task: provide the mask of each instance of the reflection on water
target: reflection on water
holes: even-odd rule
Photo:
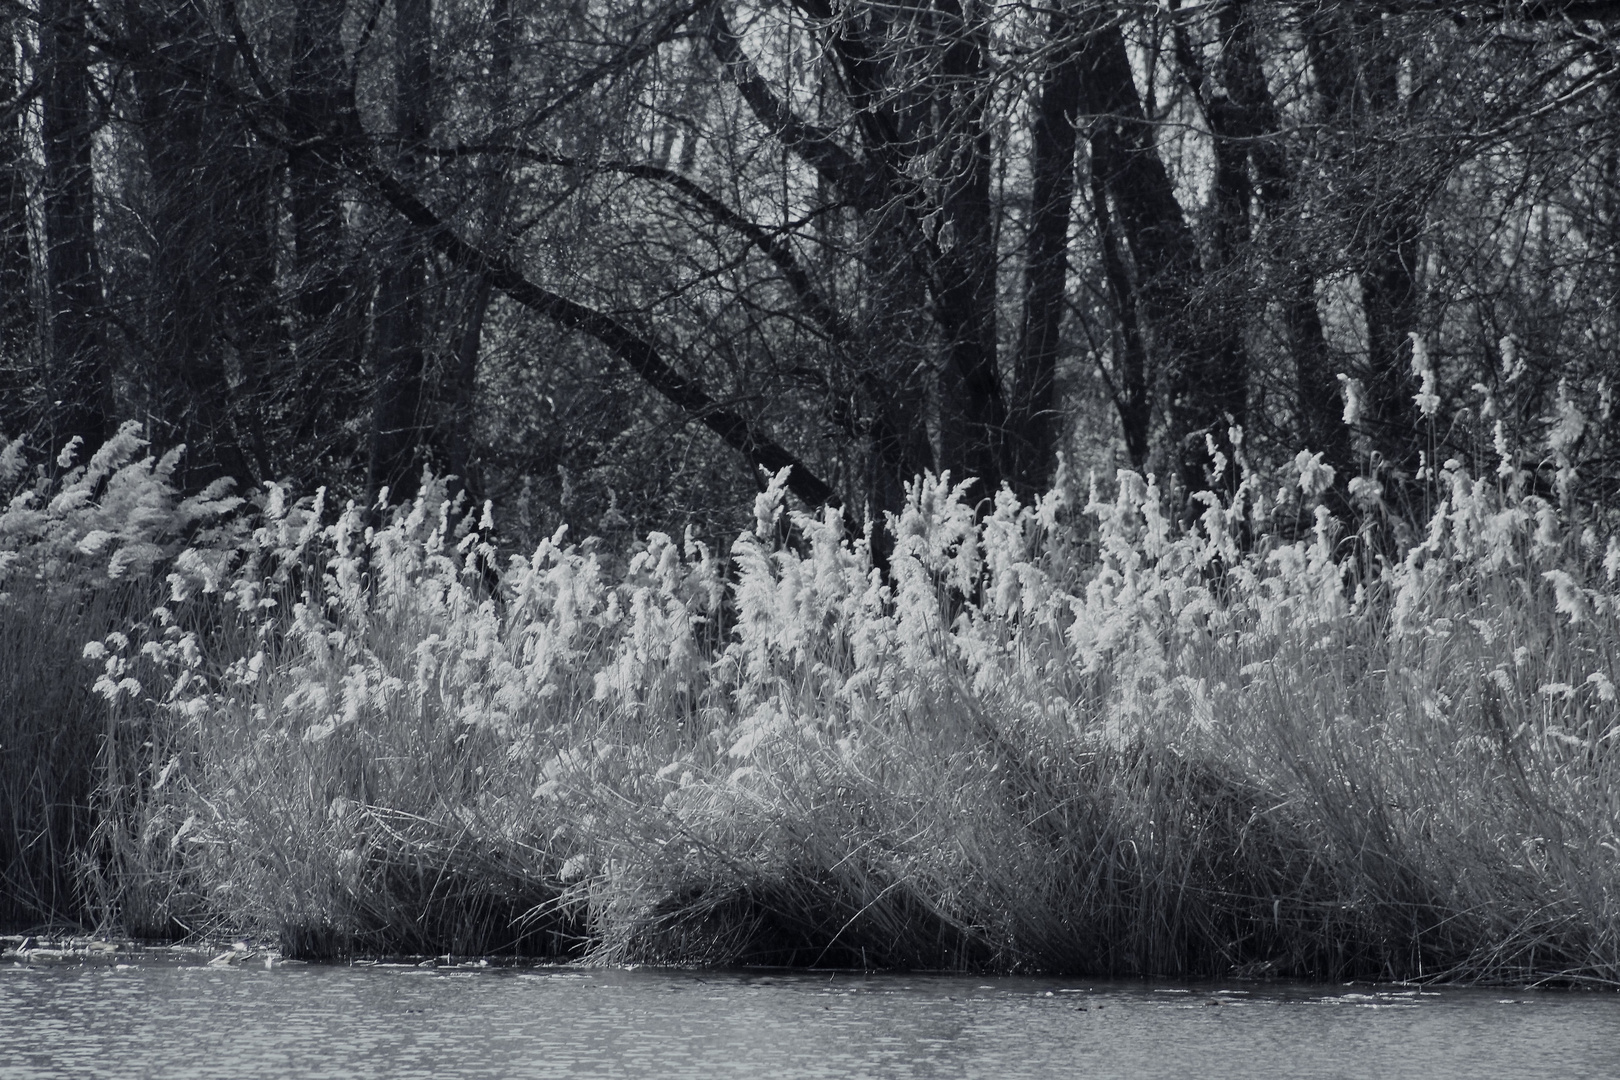
[[[996,1077],[1412,1077],[1435,1078],[1550,1074],[1562,1078],[1620,1076],[1620,996],[1463,990],[1428,991],[1296,986],[1183,987],[1077,981],[920,976],[427,969],[408,967],[244,967],[144,963],[128,966],[0,964],[0,1077],[580,1077]]]

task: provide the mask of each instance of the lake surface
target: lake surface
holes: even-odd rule
[[[0,962],[0,1077],[589,1077],[759,1077],[776,1080],[816,1077],[1198,1078],[1551,1076],[1612,1078],[1620,1074],[1620,994],[1284,985],[1182,986],[1073,980],[843,974],[703,973],[387,966],[212,966],[192,961],[46,965]]]

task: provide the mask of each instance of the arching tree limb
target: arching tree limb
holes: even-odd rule
[[[855,334],[847,321],[818,290],[788,244],[778,232],[767,228],[731,208],[726,202],[678,171],[648,163],[613,161],[585,161],[575,157],[520,145],[471,143],[429,151],[445,159],[490,154],[565,168],[585,167],[644,180],[668,187],[707,214],[714,222],[739,234],[760,250],[781,272],[800,304],[819,329],[837,344],[847,345]]]
[[[697,383],[678,372],[661,357],[653,345],[612,316],[571,301],[532,282],[506,258],[482,250],[459,237],[437,214],[393,175],[360,152],[351,150],[346,156],[350,168],[397,212],[429,238],[434,248],[456,266],[484,277],[495,287],[519,303],[569,329],[583,332],[601,342],[668,400],[715,432],[726,444],[744,455],[749,461],[773,473],[789,468],[788,489],[812,507],[843,505],[836,492],[791,453],[743,417],[715,401]],[[853,517],[845,510],[846,524],[853,529]]]

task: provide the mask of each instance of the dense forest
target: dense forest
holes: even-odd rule
[[[1620,804],[1614,799],[1620,722],[1620,419],[1620,5],[1586,0],[1058,0],[1052,5],[846,0],[29,0],[0,12],[0,597],[0,923],[276,936],[298,956],[515,952],[610,962],[843,964],[1126,973],[1620,982]]]
[[[408,494],[427,464],[543,533],[565,516],[580,524],[736,523],[767,470],[794,463],[790,489],[807,502],[893,512],[914,475],[939,470],[1028,497],[1049,488],[1057,462],[1156,471],[1183,494],[1240,479],[1241,463],[1318,450],[1340,479],[1373,474],[1399,510],[1418,476],[1448,458],[1493,463],[1496,420],[1510,443],[1540,444],[1560,394],[1596,403],[1577,450],[1587,480],[1614,484],[1609,409],[1620,277],[1620,127],[1611,5],[1599,3],[1260,2],[868,5],[377,0],[50,0],[5,16],[0,222],[2,430],[47,464],[75,436],[91,451],[132,417],[162,446],[186,444],[181,486],[197,491],[217,477]]]

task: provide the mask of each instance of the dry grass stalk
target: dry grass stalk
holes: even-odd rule
[[[1031,507],[1004,497],[980,520],[946,479],[922,479],[890,531],[898,538],[885,578],[836,518],[796,515],[784,531],[781,477],[756,504],[757,525],[721,559],[701,544],[653,533],[617,567],[559,534],[528,556],[501,560],[488,522],[448,505],[437,482],[372,530],[364,513],[268,491],[253,523],[160,558],[169,594],[87,645],[107,711],[99,761],[102,825],[93,867],[127,921],[278,932],[296,953],[532,951],[611,962],[855,965],[1144,974],[1615,981],[1620,975],[1614,778],[1620,553],[1596,509],[1546,503],[1517,478],[1480,482],[1451,466],[1435,479],[1435,519],[1398,560],[1372,558],[1380,511],[1371,503],[1355,537],[1323,509],[1321,464],[1308,456],[1265,485],[1252,473],[1230,500],[1207,498],[1193,528],[1176,528],[1151,480],[1125,473],[1083,502],[1066,486]]]

